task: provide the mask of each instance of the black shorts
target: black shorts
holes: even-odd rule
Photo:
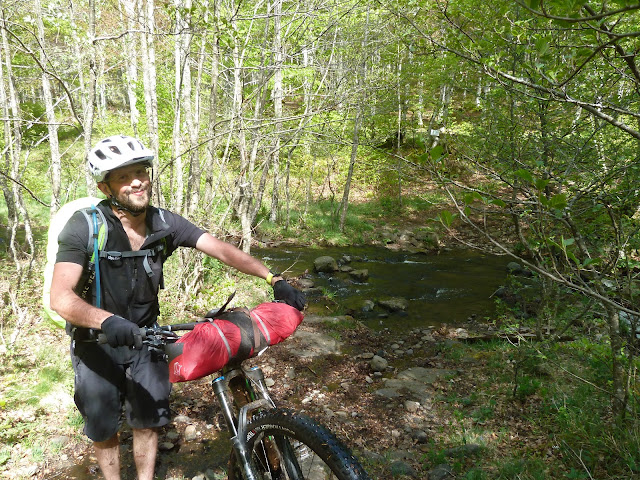
[[[113,348],[108,345],[99,345],[95,343],[72,342],[71,355],[75,376],[75,402],[85,421],[84,433],[93,441],[106,441],[119,431],[122,410],[124,406],[127,423],[134,429],[160,427],[170,422],[169,397],[171,386],[168,377],[168,365],[161,355],[148,351],[146,344],[142,350],[134,350],[128,347]]]

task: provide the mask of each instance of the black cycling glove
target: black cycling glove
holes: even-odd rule
[[[137,349],[142,349],[142,336],[140,332],[140,327],[136,324],[124,318],[117,315],[112,315],[103,321],[101,328],[105,335],[108,343],[111,347],[126,346],[133,346]]]
[[[306,303],[306,299],[303,293],[287,283],[285,280],[278,280],[273,287],[274,295],[274,299],[283,301],[288,305],[292,306],[301,311],[304,309]]]

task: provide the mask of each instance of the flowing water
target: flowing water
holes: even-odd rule
[[[455,250],[433,254],[399,252],[380,247],[368,247],[326,248],[315,249],[298,247],[283,247],[265,250],[255,250],[251,252],[279,271],[286,271],[288,276],[297,276],[304,273],[333,301],[328,303],[321,300],[318,295],[309,294],[309,310],[313,313],[346,312],[366,321],[373,328],[398,328],[436,326],[445,323],[451,325],[460,324],[473,315],[478,321],[494,312],[494,293],[506,280],[508,258],[469,250]],[[325,255],[333,257],[338,261],[345,256],[351,257],[350,268],[368,270],[368,281],[356,281],[347,273],[314,273],[314,259]],[[376,301],[392,297],[402,297],[409,302],[405,313],[388,314],[377,308],[372,312],[365,313],[361,310],[366,300]]]

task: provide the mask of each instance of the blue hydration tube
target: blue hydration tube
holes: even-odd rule
[[[101,288],[100,279],[99,256],[99,250],[98,239],[99,233],[97,217],[97,210],[94,204],[92,206],[93,227],[94,247],[95,282],[96,288],[96,307],[101,309]]]

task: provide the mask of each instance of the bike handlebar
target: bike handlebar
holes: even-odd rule
[[[193,330],[196,325],[203,323],[209,323],[209,320],[201,320],[201,321],[179,324],[166,325],[162,326],[140,327],[140,334],[143,340],[143,343],[150,343],[150,338],[153,338],[154,343],[164,344],[173,343],[180,337],[173,332],[180,331],[186,331]],[[108,343],[106,335],[100,332],[97,336],[97,343],[102,344]]]

